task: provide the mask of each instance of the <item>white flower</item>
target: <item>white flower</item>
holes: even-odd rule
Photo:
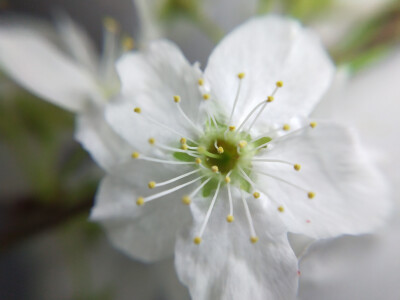
[[[382,223],[389,207],[385,183],[371,164],[349,129],[338,125],[305,120],[328,87],[333,71],[333,66],[314,35],[294,21],[275,16],[251,19],[227,36],[212,53],[204,73],[196,65],[191,66],[176,47],[168,41],[157,41],[150,44],[146,52],[126,54],[117,64],[122,86],[121,99],[108,105],[105,116],[112,127],[132,145],[132,162],[113,169],[101,184],[91,218],[102,223],[116,246],[133,257],[145,261],[154,261],[171,255],[175,247],[176,268],[181,281],[188,286],[194,299],[290,299],[295,296],[297,283],[297,260],[287,241],[286,232],[302,233],[314,238],[369,232]]]
[[[301,272],[299,299],[357,299],[370,300],[379,298],[391,300],[400,299],[400,290],[398,284],[400,277],[400,261],[398,257],[400,249],[400,164],[398,158],[400,147],[398,136],[400,106],[398,100],[400,96],[400,87],[397,82],[400,75],[400,52],[397,48],[395,52],[383,61],[362,72],[350,80],[343,83],[342,89],[338,89],[333,97],[329,97],[317,107],[315,113],[326,118],[337,118],[344,123],[355,126],[360,130],[360,136],[363,143],[373,154],[379,168],[391,185],[395,202],[390,223],[374,235],[370,235],[359,237],[344,237],[315,243],[300,264]],[[379,202],[381,199],[373,199]]]
[[[121,152],[129,150],[126,143],[117,135],[113,131],[105,121],[103,115],[103,109],[112,96],[119,92],[120,84],[113,64],[123,51],[123,45],[118,34],[118,24],[112,19],[106,17],[104,29],[104,47],[102,57],[98,57],[91,42],[83,31],[66,16],[60,16],[56,33],[49,25],[26,19],[3,19],[0,31],[0,68],[18,83],[36,95],[61,107],[77,114],[77,127],[75,135],[77,140],[92,154],[99,165],[107,169],[121,161]],[[132,41],[126,38],[123,43],[129,47]]]

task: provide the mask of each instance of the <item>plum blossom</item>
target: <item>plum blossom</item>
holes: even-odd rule
[[[193,299],[291,299],[295,297],[298,277],[297,260],[287,240],[287,232],[298,233],[314,238],[324,238],[347,234],[359,234],[371,231],[382,224],[390,206],[384,180],[376,170],[351,128],[333,123],[307,119],[329,86],[334,70],[332,63],[315,35],[295,21],[277,16],[268,16],[252,19],[239,27],[224,38],[212,53],[203,73],[198,64],[190,65],[176,46],[167,40],[153,41],[144,51],[125,54],[116,65],[121,81],[120,99],[106,105],[105,116],[112,128],[130,144],[132,161],[113,168],[101,183],[91,218],[103,225],[114,245],[132,257],[147,262],[159,260],[175,253],[175,264],[179,278],[189,289]],[[383,200],[379,203],[373,200],[378,197]]]
[[[105,121],[103,115],[103,110],[108,101],[119,92],[120,82],[115,70],[115,61],[125,51],[131,49],[133,41],[129,38],[121,38],[118,31],[118,23],[112,18],[104,18],[104,42],[102,56],[98,57],[93,44],[82,29],[66,16],[58,16],[56,32],[51,26],[28,19],[3,19],[0,31],[0,68],[20,85],[41,98],[70,111],[77,114],[75,138],[86,148],[101,167],[108,169],[112,166],[119,163],[121,159],[121,152],[129,150],[125,141],[116,134]]]

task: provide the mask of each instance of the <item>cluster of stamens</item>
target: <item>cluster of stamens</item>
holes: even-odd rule
[[[252,138],[248,133],[268,104],[274,101],[275,93],[284,86],[282,81],[278,81],[274,90],[267,98],[256,105],[238,127],[231,124],[233,115],[240,95],[241,82],[245,77],[245,73],[240,73],[236,76],[239,80],[238,89],[231,113],[225,126],[217,122],[214,117],[209,115],[209,120],[202,129],[187,116],[180,105],[182,98],[176,94],[173,99],[180,113],[197,136],[194,140],[184,136],[175,130],[147,115],[142,112],[141,108],[135,107],[134,112],[141,115],[149,121],[181,137],[174,146],[161,144],[153,137],[148,139],[149,144],[173,155],[174,159],[162,159],[149,157],[141,155],[137,152],[132,152],[132,158],[144,160],[155,163],[181,165],[193,165],[193,170],[162,182],[149,181],[148,188],[153,189],[168,185],[189,177],[195,177],[181,184],[149,196],[137,198],[136,202],[140,207],[147,202],[152,201],[196,183],[200,183],[191,193],[182,197],[182,203],[189,206],[195,197],[202,192],[202,197],[212,197],[202,225],[198,233],[193,240],[195,244],[200,244],[209,219],[221,189],[226,187],[229,201],[229,211],[226,218],[227,223],[234,223],[232,188],[239,190],[248,222],[250,233],[250,241],[255,244],[258,240],[245,194],[252,194],[253,198],[258,201],[264,196],[274,201],[266,191],[261,194],[256,184],[252,178],[262,175],[284,183],[305,192],[308,198],[313,199],[316,194],[282,178],[260,171],[256,171],[251,167],[256,163],[276,163],[292,166],[294,171],[301,171],[301,164],[282,160],[257,157],[258,153],[266,150],[272,139],[269,135],[256,138]],[[289,124],[284,124],[279,130],[284,132],[292,130]],[[210,100],[212,96],[208,93],[202,93],[203,100]],[[277,211],[281,213],[285,212],[284,206],[278,204]],[[204,79],[198,79],[199,86],[204,86]],[[308,125],[313,129],[317,124],[313,122]],[[244,126],[251,120],[245,131]],[[301,128],[292,132],[293,133],[306,128]]]

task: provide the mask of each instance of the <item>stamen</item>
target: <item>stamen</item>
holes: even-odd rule
[[[282,128],[284,131],[289,131],[290,129],[290,125],[288,124],[284,124]]]
[[[256,189],[256,185],[255,184],[244,171],[239,165],[238,167],[239,171],[242,175],[245,180],[251,185],[253,189]]]
[[[178,165],[188,165],[195,164],[195,162],[191,162],[173,161],[165,160],[142,156],[137,152],[133,152],[131,156],[135,159],[139,159],[147,161],[160,163]]]
[[[210,94],[203,94],[203,99],[205,100],[209,100],[210,98]]]
[[[191,203],[191,199],[208,183],[212,178],[213,177],[210,177],[206,180],[189,195],[183,197],[182,200],[183,203],[189,205]]]
[[[280,206],[277,208],[279,212],[283,213],[284,211],[284,207],[282,206]]]
[[[107,16],[108,17],[104,17],[103,22],[104,28],[108,31],[115,34],[116,33],[119,31],[120,27],[118,23],[114,18]]]
[[[216,149],[219,154],[222,154],[224,151],[223,147],[217,145],[217,140],[216,142],[215,140],[214,145]]]
[[[218,173],[219,169],[218,170],[218,166],[215,165],[211,167],[211,171],[215,173]]]
[[[229,222],[233,222],[234,218],[233,217],[233,202],[231,192],[231,186],[230,184],[231,180],[230,175],[232,172],[232,170],[230,170],[226,176],[225,178],[225,182],[227,183],[228,196],[229,204],[229,214],[227,218],[228,223]],[[228,219],[228,218],[232,220],[231,221],[229,220]]]
[[[300,171],[301,167],[301,165],[300,164],[296,164],[288,161],[275,159],[271,159],[261,158],[255,157],[254,159],[253,157],[251,161],[254,163],[255,162],[266,162],[277,163],[286,164],[292,166],[296,171]]]
[[[233,202],[231,192],[231,186],[229,182],[227,185],[228,194],[229,206],[229,215],[227,217],[227,221],[230,223],[234,221],[233,212]]]
[[[195,182],[200,180],[206,176],[207,175],[204,175],[190,181],[174,187],[170,189],[163,191],[147,197],[140,197],[137,199],[142,198],[145,203],[159,198],[174,192],[187,186]]]
[[[229,119],[228,124],[227,122],[228,126],[230,124],[236,107],[238,100],[241,88],[242,79],[244,78],[245,74],[246,73],[240,73],[236,76],[238,76],[239,82],[238,88],[236,94],[234,102]]]
[[[182,143],[181,148],[176,148],[161,144],[157,142],[157,144],[155,138],[151,138],[148,140],[151,145],[155,145],[158,148],[164,150],[174,152],[178,152],[185,153],[191,156],[196,157],[192,152],[188,151],[188,146],[185,144],[183,144]]]
[[[311,200],[314,196],[315,198],[315,193],[308,190],[297,185],[282,178],[272,175],[271,174],[260,171],[255,171],[258,173],[272,178],[276,180],[280,181],[298,189],[299,189],[307,193],[308,196]]]
[[[221,181],[219,181],[217,188],[210,205],[208,211],[207,211],[205,219],[201,228],[200,231],[199,235],[196,237],[195,236],[194,243],[196,244],[200,244],[201,240],[201,238],[204,232],[210,216],[213,208],[215,204],[220,188],[221,184]]]
[[[244,196],[244,194],[242,190],[240,190],[241,194],[242,201],[244,206],[246,215],[248,222],[250,230],[250,234],[251,234],[250,240],[252,243],[256,243],[258,240],[258,238],[255,231],[253,222],[248,205],[246,200]]]
[[[248,142],[247,144],[247,141],[243,140],[239,142],[238,145],[241,149],[242,149],[247,146]]]
[[[198,78],[198,84],[199,86],[203,86],[204,84],[204,79],[200,78],[199,80]]]
[[[181,106],[180,105],[181,100],[180,96],[176,95],[172,98],[174,98],[174,101],[177,105],[178,109],[180,113],[184,118],[195,130],[198,134],[202,134],[204,132],[196,126],[193,122],[186,114],[183,110]]]
[[[134,49],[135,43],[133,38],[129,36],[125,36],[122,40],[122,48],[125,52],[132,51],[130,50]]]
[[[241,129],[248,120],[257,109],[267,101],[264,100],[262,101],[255,106],[246,117],[240,125],[237,130],[238,131],[242,130]]]
[[[210,120],[210,124],[212,120],[212,123],[213,121],[215,127],[218,129],[219,127],[217,122],[216,121],[215,117],[207,110],[206,111],[207,115]]]
[[[254,192],[253,195],[254,198],[256,199],[260,198],[260,193],[258,192]]]
[[[200,146],[198,147],[197,148],[198,153],[205,155],[205,156],[218,159],[221,158],[219,155],[212,153],[206,150],[204,147]]]
[[[152,181],[154,183],[153,187],[158,187],[162,186],[167,185],[174,182],[186,177],[190,175],[200,171],[200,169],[197,169],[186,173],[173,178],[159,183]]]
[[[278,81],[274,90],[271,95],[267,97],[267,99],[263,101],[256,105],[256,106],[245,119],[245,121],[243,121],[239,128],[241,128],[244,124],[250,117],[258,108],[259,106],[263,106],[261,108],[247,130],[247,131],[251,131],[250,130],[257,120],[267,105],[267,103],[272,102],[274,99],[274,97],[278,89],[283,86],[283,83],[280,81]]]
[[[147,114],[143,114],[141,108],[139,107],[135,107],[134,110],[135,113],[137,113],[143,117],[148,121],[153,123],[154,124],[167,130],[170,132],[175,134],[181,137],[184,136],[183,134],[168,126],[164,124],[159,122],[148,115]],[[187,138],[190,141],[195,144],[197,144],[194,140]]]
[[[311,128],[315,128],[317,125],[317,123],[316,122],[312,122],[309,124]]]

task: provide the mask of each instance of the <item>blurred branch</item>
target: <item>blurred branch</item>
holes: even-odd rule
[[[28,198],[9,200],[7,205],[4,204],[0,205],[0,211],[2,218],[0,229],[0,252],[4,251],[15,244],[26,238],[50,228],[61,225],[73,218],[82,215],[88,215],[93,203],[94,194],[73,204],[66,205],[65,201],[58,200],[50,203],[44,204],[39,199],[27,197]]]

